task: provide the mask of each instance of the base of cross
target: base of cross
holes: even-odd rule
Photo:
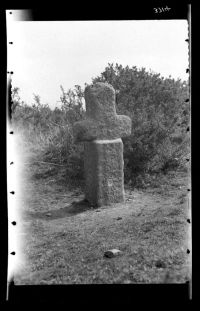
[[[124,202],[124,178],[123,169],[124,165],[123,158],[123,143],[120,137],[119,139],[109,140],[96,140],[89,142],[84,143],[84,150],[85,180],[86,184],[85,195],[85,199],[93,206],[98,206],[109,205],[113,203],[117,203]]]

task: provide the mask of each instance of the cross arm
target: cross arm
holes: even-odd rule
[[[121,115],[117,115],[117,125],[116,129],[119,134],[118,138],[119,137],[123,137],[131,135],[131,131],[132,123],[131,118],[127,117],[129,116]]]
[[[76,143],[86,141],[91,141],[97,139],[115,139],[123,137],[128,136],[131,134],[131,120],[128,116],[122,115],[117,115],[116,117],[104,120],[94,120],[88,119],[81,121],[75,123],[73,133],[74,131],[74,138]]]
[[[96,139],[97,133],[97,124],[96,124],[91,120],[86,119],[86,120],[76,122],[73,129],[74,137],[75,142],[90,141]]]

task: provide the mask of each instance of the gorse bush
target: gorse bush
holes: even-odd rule
[[[30,106],[21,101],[18,88],[13,89],[13,104],[12,122],[16,131],[23,135],[24,140],[32,146],[34,150],[37,150],[38,162],[45,162],[50,165],[45,167],[52,171],[53,164],[55,164],[54,172],[63,175],[64,180],[68,183],[78,182],[79,179],[83,179],[83,146],[74,144],[73,129],[73,123],[84,117],[85,112],[83,108],[83,92],[79,86],[76,86],[74,90],[65,91],[61,85],[62,94],[60,95],[61,107],[52,110],[47,104],[45,105],[42,104],[38,95],[34,95],[34,103]]]
[[[98,81],[110,83],[114,88],[116,92],[116,106],[118,114],[124,114],[130,116],[132,120],[132,135],[123,139],[124,145],[124,159],[125,181],[135,186],[140,186],[144,183],[145,177],[156,172],[166,172],[171,169],[175,169],[179,167],[184,167],[184,160],[187,156],[189,152],[189,136],[186,131],[189,124],[190,118],[188,84],[179,80],[175,80],[169,77],[165,79],[158,74],[134,67],[130,68],[119,65],[108,64],[103,73],[99,76],[92,79],[93,84]],[[34,95],[34,102],[32,106],[24,104],[19,97],[19,88],[13,89],[13,122],[18,129],[25,132],[25,135],[30,142],[39,144],[42,151],[42,157],[44,161],[60,164],[65,166],[64,178],[67,182],[83,180],[83,144],[74,145],[73,128],[74,122],[85,118],[84,102],[84,93],[80,86],[76,85],[74,89],[71,89],[66,92],[62,86],[60,99],[61,103],[61,108],[50,109],[48,105],[42,105],[39,95]]]
[[[124,114],[130,116],[132,120],[132,135],[124,139],[125,180],[129,181],[133,184],[137,184],[137,180],[143,175],[147,173],[163,171],[176,168],[183,163],[182,158],[187,154],[189,145],[188,136],[186,130],[189,123],[189,103],[187,100],[189,96],[187,83],[169,78],[165,79],[158,74],[151,72],[146,72],[144,68],[139,71],[136,67],[130,68],[128,66],[124,68],[120,65],[108,64],[104,72],[98,77],[93,79],[93,82],[101,81],[110,83],[116,89],[116,102],[118,114]]]

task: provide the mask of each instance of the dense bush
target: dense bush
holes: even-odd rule
[[[50,164],[49,165],[48,169],[52,170],[53,164],[56,164],[54,171],[58,172],[64,173],[64,177],[67,183],[74,182],[72,180],[83,179],[83,146],[81,145],[74,144],[73,133],[73,124],[84,117],[85,112],[83,108],[83,92],[79,86],[75,86],[75,90],[69,90],[66,93],[61,85],[61,94],[60,98],[61,106],[60,108],[57,107],[53,110],[47,105],[42,104],[38,95],[34,95],[34,101],[31,106],[21,101],[18,88],[14,88],[12,93],[13,105],[12,122],[15,128],[23,137],[24,141],[31,145],[37,151],[38,159]]]
[[[93,82],[101,81],[110,83],[116,91],[116,99],[117,113],[130,116],[132,120],[132,132],[131,136],[123,139],[124,146],[125,181],[134,185],[142,185],[146,176],[156,172],[165,172],[171,169],[175,169],[184,165],[184,159],[189,152],[189,135],[186,134],[186,130],[189,125],[190,115],[188,97],[188,83],[170,78],[165,79],[158,74],[152,72],[148,72],[143,68],[139,70],[135,67],[130,68],[119,65],[108,64],[104,71],[99,77],[93,78]],[[41,149],[43,160],[59,164],[65,165],[65,178],[69,181],[75,179],[83,180],[83,144],[74,145],[73,132],[73,123],[85,117],[84,102],[84,96],[83,91],[80,86],[76,85],[74,89],[66,92],[62,86],[60,99],[61,103],[61,108],[50,109],[48,105],[41,104],[40,97],[34,94],[34,102],[31,106],[26,104],[21,101],[18,88],[13,89],[13,122],[20,131],[24,131],[26,138],[33,143],[38,143]]]
[[[158,74],[151,72],[146,72],[144,68],[138,70],[136,67],[130,68],[128,66],[124,68],[120,65],[108,64],[104,72],[98,77],[93,79],[93,82],[101,81],[110,83],[116,89],[116,102],[118,114],[122,114],[129,115],[132,120],[132,133],[130,137],[123,139],[124,143],[125,177],[125,181],[131,181],[134,185],[143,176],[148,173],[163,171],[170,169],[174,169],[183,164],[182,160],[187,154],[189,146],[188,137],[186,130],[189,123],[189,103],[187,100],[189,96],[187,83],[169,78],[165,79]]]

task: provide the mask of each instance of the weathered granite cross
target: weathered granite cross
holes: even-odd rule
[[[117,115],[115,105],[115,90],[111,85],[101,82],[85,87],[86,115],[86,120],[80,121],[75,123],[74,128],[75,142],[84,142],[84,159],[85,181],[86,186],[85,193],[85,198],[94,206],[108,205],[114,203],[124,202],[124,174],[123,170],[124,166],[123,155],[123,142],[120,138],[131,134],[131,120],[129,117],[122,115]]]

